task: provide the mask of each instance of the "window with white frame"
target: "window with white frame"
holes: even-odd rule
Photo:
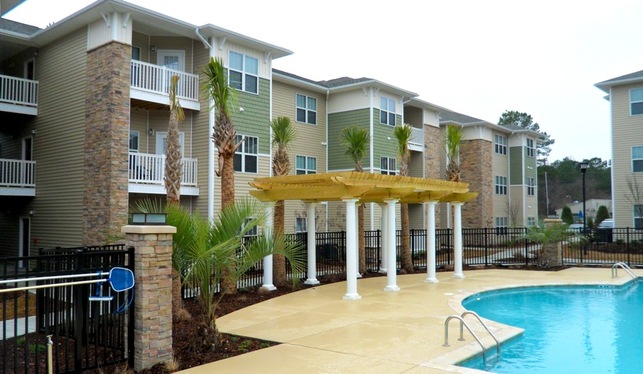
[[[632,148],[632,172],[643,172],[643,146],[635,146],[633,147]]]
[[[229,51],[229,84],[236,89],[252,93],[258,93],[258,59],[237,52]]]
[[[527,217],[527,226],[535,226],[536,224],[536,218],[534,217]]]
[[[396,122],[395,107],[395,101],[389,98],[382,96],[380,106],[380,121],[382,124],[386,124],[391,126],[395,126]]]
[[[527,152],[527,156],[529,157],[533,157],[535,156],[535,152],[534,141],[533,139],[526,139]]]
[[[633,212],[634,228],[637,229],[643,229],[643,205],[634,205],[633,208]]]
[[[129,136],[129,151],[132,152],[138,152],[139,148],[139,140],[140,132],[138,131],[130,131]]]
[[[316,98],[307,96],[300,94],[296,94],[296,121],[311,124],[316,124],[316,116],[317,112],[316,105]]]
[[[316,166],[316,157],[308,156],[304,156],[296,155],[296,162],[295,169],[297,175],[308,174],[316,174],[317,169]]]
[[[258,138],[249,136],[236,135],[235,139],[235,143],[241,142],[241,144],[235,153],[234,158],[234,171],[250,173],[257,173],[258,169]]]
[[[252,239],[257,237],[258,235],[258,226],[255,224],[248,228],[247,225],[254,222],[255,218],[253,216],[245,221],[244,228],[244,232],[245,230],[243,237],[245,239]]]
[[[506,228],[508,225],[508,217],[496,217],[495,220],[495,227],[498,228]]]
[[[381,174],[390,175],[396,175],[396,159],[394,158],[381,156],[381,164],[380,171],[381,169]]]
[[[495,176],[495,193],[499,195],[506,195],[507,193],[507,177],[501,176]]]
[[[494,149],[495,149],[495,153],[505,155],[507,154],[507,138],[504,136],[495,134],[497,135],[494,136],[495,140]]]
[[[295,231],[296,233],[300,233],[307,232],[307,217],[296,217],[295,224]]]
[[[638,115],[643,114],[643,88],[639,88],[630,90],[630,103],[631,115]]]
[[[535,195],[535,178],[531,177],[528,177],[527,180],[527,193],[530,197],[531,196]]]

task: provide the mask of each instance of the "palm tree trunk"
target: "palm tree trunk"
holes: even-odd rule
[[[223,164],[221,170],[221,192],[222,196],[221,199],[222,209],[234,204],[235,195],[234,182],[234,157],[223,157]],[[223,270],[221,285],[222,289],[226,290],[227,293],[232,294],[237,294],[237,286],[232,275],[237,262],[231,260],[229,268]]]
[[[273,254],[273,282],[276,287],[282,287],[287,286],[286,267],[286,261],[284,255]],[[285,206],[284,201],[276,201],[274,208],[274,217],[273,228],[274,232],[283,234],[285,226]]]
[[[414,269],[410,245],[410,239],[409,208],[408,204],[401,204],[401,223],[402,245],[402,269],[408,274],[413,273]]]

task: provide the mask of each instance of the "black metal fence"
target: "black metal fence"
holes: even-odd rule
[[[107,366],[133,359],[133,312],[125,308],[133,296],[126,293],[113,293],[109,287],[95,284],[76,284],[29,290],[0,293],[0,352],[4,352],[0,364],[0,373],[47,373],[46,363],[48,335],[52,340],[52,360],[54,373],[67,373],[80,372]],[[123,245],[113,246],[70,248],[59,248],[41,251],[39,256],[0,258],[0,279],[7,280],[41,277],[67,276],[71,274],[85,274],[105,272],[116,266],[133,269],[134,253],[133,248],[126,249]],[[11,283],[9,288],[67,283],[88,278],[76,278],[72,280],[63,278],[37,281],[26,284],[22,282]],[[112,301],[90,301],[89,297],[98,293],[102,296],[113,296]]]

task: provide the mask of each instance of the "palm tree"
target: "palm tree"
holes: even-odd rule
[[[354,126],[352,127],[343,128],[341,135],[341,142],[346,148],[344,155],[349,157],[354,163],[356,172],[363,172],[362,164],[362,160],[370,144],[370,134],[366,129]],[[364,204],[359,204],[358,209],[359,256],[359,272],[361,273],[365,272],[366,265],[365,260],[364,216]]]
[[[409,141],[413,130],[409,124],[394,127],[394,137],[396,138],[397,142],[398,155],[400,160],[400,176],[408,176],[408,170],[410,159]],[[409,210],[408,204],[404,203],[401,206],[401,220],[402,242],[402,255],[401,257],[402,267],[406,273],[412,273],[414,269],[412,258],[410,245]]]
[[[276,148],[273,158],[272,170],[274,176],[279,176],[288,175],[290,168],[290,161],[287,149],[295,137],[294,127],[288,117],[280,117],[273,119],[270,125],[272,130],[272,145]],[[273,258],[274,278],[274,284],[278,287],[286,285],[286,262],[284,257],[276,254]],[[284,201],[280,200],[275,203],[274,212],[274,220],[273,225],[275,233],[283,233],[285,228],[284,218],[285,216],[285,210]]]
[[[445,145],[446,149],[447,159],[446,178],[448,181],[461,182],[461,173],[459,161],[459,155],[460,143],[462,139],[462,133],[461,128],[454,125],[448,125],[446,129],[445,139],[446,141]]]
[[[213,128],[213,141],[218,152],[218,164],[214,174],[221,177],[221,201],[222,209],[234,204],[235,195],[234,176],[234,155],[241,143],[235,143],[236,131],[229,112],[229,102],[234,99],[235,92],[233,88],[228,85],[226,72],[221,59],[211,57],[206,67],[205,73],[207,80],[205,85],[208,96],[213,100],[215,112],[215,122]],[[230,293],[236,293],[236,283],[231,285],[232,280],[228,277],[224,276],[223,282]],[[233,273],[235,264],[232,262],[228,265],[232,268],[229,270]]]
[[[243,240],[244,236],[251,232],[264,223],[266,217],[265,210],[254,201],[242,200],[224,208],[213,223],[201,217],[198,212],[194,214],[179,206],[173,205],[168,206],[168,224],[177,228],[173,243],[176,254],[178,267],[184,270],[186,283],[198,290],[198,299],[207,314],[205,320],[196,322],[201,324],[205,333],[200,342],[205,348],[214,349],[218,346],[218,333],[216,327],[217,308],[220,301],[230,290],[223,285],[222,281],[225,276],[231,277],[235,283],[252,267],[264,257],[271,254],[280,254],[287,258],[296,274],[303,272],[305,265],[305,256],[298,246],[285,240],[283,234],[277,233],[270,237],[259,235],[250,241]],[[219,292],[213,286],[220,282],[222,286]],[[233,271],[229,272],[229,263],[234,263]]]
[[[175,75],[171,77],[169,95],[170,118],[168,127],[166,153],[165,168],[165,175],[164,179],[168,205],[180,205],[180,187],[182,168],[181,163],[182,159],[179,135],[179,123],[184,120],[185,115],[177,96],[177,88],[179,76]],[[175,267],[172,270],[172,300],[173,314],[176,315],[183,307],[181,293],[181,283],[180,274]]]

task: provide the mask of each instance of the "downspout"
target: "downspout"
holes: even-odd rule
[[[215,215],[214,211],[215,195],[214,191],[215,187],[214,162],[215,154],[214,144],[212,140],[214,135],[215,114],[214,111],[214,102],[211,97],[208,101],[208,162],[206,163],[207,167],[208,186],[207,189],[207,216],[209,221],[213,223]],[[198,28],[195,30],[196,36],[200,38],[206,49],[209,49],[209,57],[215,57],[215,50],[200,34]]]
[[[369,145],[370,161],[369,159],[370,167],[370,173],[373,174],[374,172],[374,121],[373,117],[374,101],[374,91],[371,86],[369,97],[369,114],[370,140]],[[370,202],[369,206],[370,214],[370,230],[374,230],[374,204]]]
[[[330,89],[327,89],[326,94],[326,106],[325,114],[326,118],[325,135],[325,140],[326,144],[325,149],[325,162],[326,168],[325,172],[328,172],[329,166],[328,161],[329,163],[329,152],[328,137],[329,115],[329,111]],[[325,205],[325,232],[328,232],[329,224],[328,220],[329,216],[329,205],[327,201]]]

